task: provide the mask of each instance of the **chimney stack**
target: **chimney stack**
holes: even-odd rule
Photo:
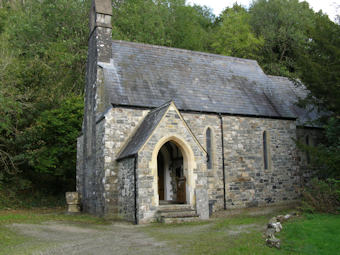
[[[97,60],[100,62],[105,62],[109,63],[112,56],[111,48],[112,40],[112,27],[111,23],[112,13],[112,0],[93,0],[92,3],[90,15],[90,32],[89,45],[97,47]],[[93,44],[95,40],[96,41],[94,46]]]

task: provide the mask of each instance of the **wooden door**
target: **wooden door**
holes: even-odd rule
[[[177,180],[177,202],[185,204],[186,202],[186,179],[183,175],[183,177],[179,177]]]

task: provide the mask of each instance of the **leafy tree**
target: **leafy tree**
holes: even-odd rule
[[[314,25],[309,30],[309,40],[304,54],[300,54],[297,59],[298,64],[298,68],[302,82],[307,86],[311,93],[307,101],[317,106],[322,110],[332,112],[334,116],[340,116],[340,72],[340,25],[329,20],[328,16],[321,13],[314,14]]]
[[[197,6],[186,6],[184,0],[133,0],[129,1],[116,1],[114,5],[116,8],[113,9],[113,38],[145,43],[196,50],[206,51],[208,49],[210,40],[209,34],[212,24],[213,15],[210,9]]]
[[[8,27],[7,33],[11,44],[10,46],[17,55],[19,62],[19,71],[16,75],[20,78],[16,85],[22,92],[31,89],[33,98],[31,100],[38,102],[46,101],[52,104],[65,96],[69,93],[74,93],[81,94],[83,91],[84,75],[84,63],[86,62],[88,27],[87,22],[87,2],[72,0],[46,0],[42,1],[36,0],[31,0],[13,12],[7,21]]]
[[[25,156],[30,165],[39,176],[35,175],[35,181],[48,176],[58,178],[59,181],[63,180],[59,186],[64,191],[73,187],[75,182],[76,156],[76,144],[77,138],[81,129],[81,123],[83,112],[83,100],[82,96],[73,96],[63,101],[60,106],[54,109],[44,111],[39,117],[34,125],[25,132]]]
[[[250,8],[251,19],[250,23],[257,36],[260,36],[264,38],[264,46],[262,50],[263,59],[261,64],[265,71],[270,74],[286,76],[298,76],[296,72],[297,68],[296,60],[298,55],[305,50],[308,40],[307,29],[313,26],[313,11],[306,2],[300,2],[297,0],[258,0],[253,2]]]
[[[0,130],[0,181],[8,182],[23,183],[22,188],[28,188],[28,182],[18,180],[39,180],[44,176],[44,180],[47,186],[56,179],[51,172],[52,162],[56,162],[57,155],[61,154],[66,158],[69,153],[75,156],[75,141],[62,145],[63,154],[59,150],[56,156],[55,150],[43,135],[42,127],[48,127],[50,119],[46,116],[67,102],[68,98],[74,98],[82,95],[84,82],[88,32],[88,7],[90,1],[67,0],[31,0],[24,3],[11,2],[0,8]],[[61,185],[67,183],[71,180],[69,176],[75,172],[69,168],[74,167],[74,161],[68,158],[69,162],[58,161],[58,175]],[[70,131],[63,139],[68,139],[80,130],[81,119],[75,117],[74,122],[65,120],[63,128]],[[50,166],[47,161],[47,155],[51,156]],[[40,187],[41,183],[35,181],[35,187]],[[39,142],[44,145],[46,147],[38,147]],[[59,137],[57,144],[64,140]],[[76,102],[82,104],[82,100]]]
[[[246,9],[239,5],[235,4],[232,8],[225,9],[220,18],[220,20],[216,30],[214,34],[212,46],[213,49],[216,53],[236,57],[245,58],[260,59],[260,50],[264,42],[262,38],[257,38],[253,32],[250,23],[250,16]]]

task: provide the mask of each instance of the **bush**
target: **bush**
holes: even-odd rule
[[[302,210],[309,212],[316,212],[333,213],[338,214],[340,211],[340,181],[333,179],[322,180],[315,178],[310,181],[302,191]]]
[[[0,209],[14,209],[35,208],[48,207],[46,208],[64,207],[66,204],[65,199],[65,195],[63,194],[54,195],[45,193],[38,190],[34,190],[30,187],[24,188],[24,184],[29,184],[27,180],[18,178],[15,178],[15,181],[18,181],[21,188],[16,187],[15,185],[11,185],[5,184],[0,185]]]

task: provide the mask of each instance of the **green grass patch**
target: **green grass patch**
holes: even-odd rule
[[[145,229],[150,235],[159,240],[170,242],[174,247],[178,246],[178,253],[187,255],[206,254],[234,255],[243,254],[261,255],[272,254],[339,254],[340,248],[340,216],[328,215],[307,215],[293,219],[283,224],[283,230],[278,236],[281,240],[282,249],[279,249],[266,247],[264,233],[266,224],[273,215],[259,216],[237,215],[203,223],[164,225],[157,224],[145,227]]]
[[[238,216],[229,217],[228,220],[222,219],[217,220],[217,222],[215,223],[213,228],[217,230],[222,229],[229,228],[238,225],[238,226],[245,225],[255,224],[259,225],[262,224],[266,224],[266,223],[268,216],[260,215],[262,216],[254,216],[236,215]]]
[[[233,254],[237,255],[238,254],[282,254],[280,251],[266,247],[263,236],[263,229],[270,216],[251,216],[239,215],[231,217],[218,219],[201,223],[181,224],[167,225],[155,224],[151,226],[145,227],[145,229],[150,235],[159,240],[170,242],[175,246],[179,247],[178,252],[188,255],[195,254],[219,254],[224,255]]]
[[[24,210],[12,210],[0,211],[0,225],[5,225],[15,223],[37,224],[48,221],[62,221],[72,223],[100,224],[109,224],[110,222],[102,218],[96,217],[89,215],[85,214],[71,215],[65,214],[65,208],[57,208],[51,209],[52,208],[48,209]]]
[[[296,254],[316,254],[320,255],[325,254],[340,254],[340,215],[320,214],[307,214],[302,217],[295,219],[284,224],[284,231],[279,236],[282,240],[282,250]]]

